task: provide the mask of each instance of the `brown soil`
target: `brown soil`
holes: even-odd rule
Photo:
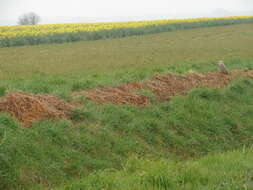
[[[110,87],[104,87],[96,89],[91,89],[79,92],[74,93],[73,96],[76,97],[84,96],[88,99],[95,102],[104,103],[124,104],[128,104],[142,106],[148,104],[150,101],[148,97],[137,92],[137,90],[144,89],[150,90],[156,95],[157,99],[162,100],[167,100],[176,95],[183,94],[190,90],[201,86],[216,87],[220,88],[225,86],[232,80],[239,77],[243,76],[247,76],[253,78],[253,70],[235,70],[228,74],[224,74],[220,72],[210,72],[206,74],[202,74],[193,72],[186,75],[177,75],[169,73],[163,76],[156,74],[152,79],[142,82],[138,82],[130,83],[118,86]]]
[[[38,95],[21,92],[15,92],[7,94],[7,96],[0,99],[0,112],[6,112],[10,114],[10,115],[18,120],[28,127],[34,122],[39,119],[43,118],[50,119],[67,119],[70,112],[73,108],[73,106],[65,101],[49,95],[39,94]]]

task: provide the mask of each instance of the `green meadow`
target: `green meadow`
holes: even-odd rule
[[[37,122],[30,128],[24,128],[22,124],[5,113],[0,113],[0,190],[44,190],[48,189],[61,190],[103,190],[140,190],[144,189],[185,190],[251,190],[253,186],[253,146],[253,80],[244,77],[233,81],[223,89],[215,89],[203,87],[189,91],[186,95],[179,95],[168,101],[160,102],[154,98],[149,106],[141,107],[128,105],[100,104],[92,102],[84,98],[80,100],[84,103],[76,107],[72,113],[70,121],[56,121],[42,120]],[[227,26],[205,27],[121,38],[58,44],[0,48],[0,95],[4,96],[8,92],[19,90],[32,93],[45,93],[57,96],[69,102],[73,101],[70,93],[106,85],[116,85],[134,81],[142,81],[151,77],[156,73],[163,74],[169,72],[182,74],[194,71],[204,73],[218,70],[214,63],[222,59],[229,69],[253,69],[253,23]],[[148,96],[154,97],[149,91]]]

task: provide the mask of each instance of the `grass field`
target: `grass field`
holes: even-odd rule
[[[178,31],[156,35],[139,36],[120,39],[107,40],[83,42],[79,42],[71,44],[53,45],[34,46],[7,48],[0,48],[0,56],[1,60],[0,67],[0,86],[12,89],[21,89],[33,92],[39,92],[65,94],[71,90],[78,90],[93,87],[97,87],[106,84],[117,84],[132,81],[141,80],[150,76],[155,72],[165,72],[169,71],[178,72],[185,72],[191,69],[198,71],[210,71],[216,69],[212,62],[222,59],[229,63],[228,66],[235,68],[239,66],[238,62],[250,68],[253,55],[251,49],[253,48],[252,39],[253,24],[247,24],[245,25],[239,25],[220,27],[196,29],[184,31]]]
[[[221,90],[203,87],[191,90],[187,95],[174,97],[171,101],[160,102],[156,100],[146,107],[138,107],[127,105],[122,106],[111,104],[102,105],[83,99],[84,105],[77,107],[71,115],[71,121],[39,121],[33,124],[32,128],[25,128],[16,120],[5,114],[0,114],[0,189],[6,190],[49,189],[65,190],[88,189],[164,189],[187,190],[202,189],[225,190],[252,189],[252,182],[253,106],[253,80],[246,78],[240,78]],[[53,94],[71,102],[71,93],[77,91],[104,85],[114,85],[134,81],[142,81],[158,72],[162,74],[167,72],[184,73],[191,71],[206,72],[218,70],[213,63],[220,59],[224,60],[229,69],[253,69],[253,24],[242,24],[236,25],[193,29],[141,36],[135,36],[118,39],[111,39],[61,44],[0,48],[0,95],[4,95],[9,91],[22,90],[28,92]]]

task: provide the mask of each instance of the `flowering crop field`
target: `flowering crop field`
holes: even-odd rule
[[[90,40],[95,40],[109,38],[116,38],[134,35],[139,35],[156,33],[176,30],[183,29],[189,29],[193,28],[224,25],[246,23],[253,22],[253,16],[242,16],[238,17],[228,17],[206,18],[185,19],[167,20],[144,21],[136,22],[126,22],[104,23],[89,23],[67,24],[58,24],[38,25],[30,26],[32,25],[22,26],[4,26],[0,27],[0,47],[16,46],[27,45],[34,45],[47,43],[60,43],[77,41]]]

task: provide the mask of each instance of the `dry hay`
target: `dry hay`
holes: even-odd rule
[[[175,75],[170,73],[164,76],[162,76],[158,75],[154,76],[152,80],[145,83],[144,84],[146,88],[151,89],[153,93],[155,93],[158,99],[163,100],[167,100],[174,96],[179,94],[183,94],[192,89],[204,85],[202,86],[217,87],[221,87],[226,85],[232,80],[233,76],[231,75],[227,75],[217,72],[210,73],[204,74],[197,73],[193,72],[195,73],[190,73],[186,75]]]
[[[26,126],[31,126],[31,124],[37,120],[42,118],[49,119],[67,119],[70,112],[73,108],[73,106],[65,101],[53,96],[41,94],[30,94],[19,91],[17,92],[13,92],[8,94],[4,97],[0,99],[0,112],[4,112],[8,113],[13,117],[20,121]]]
[[[219,72],[211,72],[206,74],[202,74],[193,72],[186,75],[177,75],[169,73],[163,76],[157,74],[149,80],[142,82],[134,82],[118,86],[110,87],[106,86],[101,88],[91,89],[84,91],[74,93],[73,96],[76,97],[85,96],[90,100],[96,102],[103,103],[126,104],[141,106],[148,104],[150,102],[150,98],[142,94],[138,93],[138,90],[145,89],[152,91],[159,100],[167,100],[176,95],[185,93],[191,89],[204,85],[210,87],[223,87],[229,83],[233,79],[243,76],[247,76],[253,79],[253,70],[235,70],[228,74],[224,74]],[[0,112],[6,112],[21,122],[28,127],[34,122],[41,118],[50,119],[68,119],[70,113],[74,108],[74,106],[56,97],[44,94],[31,94],[19,91],[17,92],[13,92],[0,99]]]
[[[104,103],[108,103],[110,102],[116,104],[124,104],[141,105],[145,105],[150,102],[147,96],[141,94],[133,93],[133,89],[134,90],[142,89],[142,84],[140,83],[134,82],[136,83],[131,83],[123,85],[111,87],[106,87],[95,89],[84,91],[79,92],[74,94],[75,97],[85,96],[86,97],[90,100],[95,102]]]
[[[174,96],[179,94],[183,94],[190,90],[201,86],[216,87],[223,87],[227,85],[230,81],[236,78],[243,76],[247,76],[253,78],[253,70],[235,70],[228,74],[224,74],[220,72],[210,72],[206,74],[202,74],[194,72],[190,73],[186,75],[177,75],[170,73],[163,76],[157,74],[149,80],[142,82],[138,82],[130,83],[118,86],[97,88],[74,93],[73,96],[76,97],[84,96],[88,99],[95,102],[103,103],[126,104],[136,105],[141,106],[145,105],[149,103],[149,99],[150,98],[135,91],[143,89],[151,90],[156,96],[158,100],[167,100]]]

